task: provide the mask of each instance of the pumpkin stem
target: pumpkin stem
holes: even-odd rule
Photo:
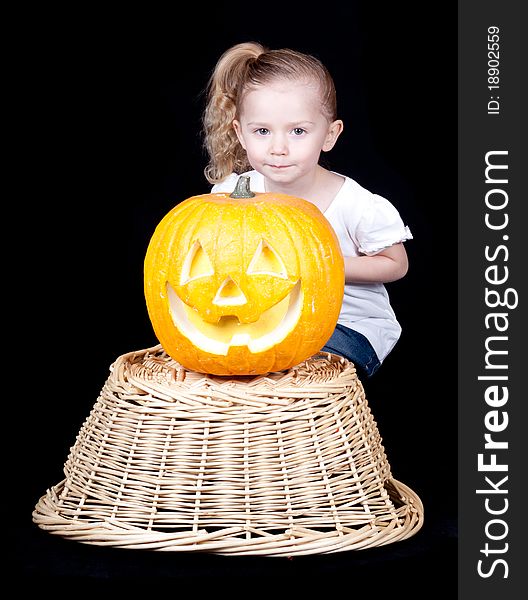
[[[244,198],[251,198],[256,195],[250,190],[250,176],[240,176],[237,181],[234,191],[230,195],[231,198],[239,199]]]

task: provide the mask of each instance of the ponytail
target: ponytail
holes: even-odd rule
[[[212,184],[220,182],[233,172],[240,173],[250,169],[246,154],[237,137],[232,124],[237,115],[237,111],[239,100],[239,93],[246,81],[248,64],[254,61],[260,55],[267,50],[258,43],[250,42],[236,45],[225,52],[219,60],[209,81],[207,88],[207,99],[203,119],[204,144],[209,156],[209,162],[204,171],[207,180]]]

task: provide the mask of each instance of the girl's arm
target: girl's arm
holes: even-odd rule
[[[408,263],[407,254],[405,249],[403,243],[399,243],[383,250],[372,256],[345,257],[345,283],[387,283],[403,278],[407,272],[408,268]]]

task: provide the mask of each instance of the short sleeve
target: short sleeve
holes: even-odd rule
[[[404,224],[398,211],[387,199],[375,194],[371,194],[371,198],[364,210],[356,231],[357,238],[360,252],[367,255],[373,255],[393,245],[413,238],[410,229]]]

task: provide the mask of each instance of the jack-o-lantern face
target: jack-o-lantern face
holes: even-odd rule
[[[288,255],[284,257],[290,269],[269,243],[254,231],[247,232],[250,236],[238,237],[239,232],[224,231],[222,248],[217,245],[217,239],[205,235],[194,241],[185,258],[178,278],[171,283],[171,278],[167,282],[167,290],[172,318],[177,328],[200,349],[220,355],[227,355],[231,346],[247,346],[250,352],[255,353],[267,350],[282,341],[298,322],[301,314],[302,300],[298,263],[290,245]],[[226,247],[240,257],[232,263],[225,261]],[[254,249],[253,256],[248,257],[245,249]]]
[[[335,326],[341,305],[344,281],[343,259],[333,230],[317,208],[304,200],[277,194],[258,194],[250,198],[232,198],[225,194],[208,194],[190,198],[176,206],[159,224],[150,242],[145,261],[145,293],[148,311],[156,335],[168,354],[190,370],[220,375],[241,375],[258,374],[290,368],[318,351],[329,338]]]

